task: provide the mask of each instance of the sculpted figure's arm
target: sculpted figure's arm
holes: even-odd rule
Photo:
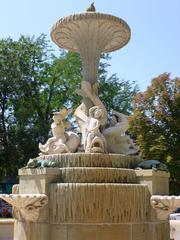
[[[39,148],[41,152],[40,154],[57,154],[71,152],[75,152],[77,149],[79,145],[80,141],[79,136],[75,133],[71,131],[67,131],[64,129],[69,128],[70,124],[66,119],[67,115],[73,110],[64,108],[58,112],[54,112],[53,115],[53,122],[51,126],[53,137],[49,138],[47,142],[44,145],[40,143]],[[84,115],[82,117],[84,120]]]
[[[78,107],[75,111],[74,115],[80,119],[85,123],[87,123],[88,119],[88,118],[81,109],[81,108]]]
[[[107,121],[107,112],[105,107],[101,100],[99,99],[98,94],[98,88],[99,84],[97,83],[95,83],[92,87],[90,83],[86,81],[82,81],[81,84],[81,89],[77,89],[76,92],[78,94],[86,98],[89,98],[93,104],[95,106],[99,106],[102,110],[103,108],[104,114],[105,117],[104,117],[101,122],[102,126],[105,126]],[[76,111],[75,110],[75,115],[81,119],[83,118],[78,116],[80,115],[79,112],[77,110],[82,110],[81,107],[78,107]]]

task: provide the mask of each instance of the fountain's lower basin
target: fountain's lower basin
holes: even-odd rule
[[[136,172],[131,168],[137,164],[137,159],[121,155],[118,166],[118,158],[117,154],[87,154],[83,159],[83,154],[67,154],[63,156],[47,156],[43,158],[56,159],[63,168],[52,168],[20,169],[19,172],[20,181],[19,188],[19,194],[45,194],[48,198],[48,204],[40,211],[38,220],[35,222],[29,221],[25,218],[17,218],[22,214],[16,215],[15,230],[14,240],[84,240],[169,240],[169,224],[168,220],[161,221],[157,219],[156,214],[150,203],[150,193],[147,184],[140,184]],[[115,166],[111,165],[115,162]],[[84,166],[88,163],[88,167]]]

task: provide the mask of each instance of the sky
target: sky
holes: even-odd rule
[[[180,0],[95,0],[95,4],[97,12],[107,13],[121,18],[127,22],[131,29],[131,40],[126,46],[121,49],[111,53],[112,60],[110,62],[109,75],[117,73],[118,78],[132,81],[136,81],[139,86],[141,91],[144,91],[150,83],[151,79],[165,72],[171,73],[171,77],[180,77]],[[16,41],[21,35],[38,36],[42,33],[46,34],[53,48],[58,52],[58,47],[54,44],[50,38],[50,30],[56,21],[65,16],[75,13],[84,12],[92,1],[86,0],[0,0],[0,39],[10,37]]]

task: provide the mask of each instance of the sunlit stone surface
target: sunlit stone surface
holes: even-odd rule
[[[170,238],[176,240],[180,240],[180,217],[178,221],[178,219],[174,220],[170,220],[170,231],[171,235],[170,233]]]

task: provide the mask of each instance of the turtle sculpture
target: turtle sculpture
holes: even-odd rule
[[[30,159],[25,168],[41,168],[45,167],[48,168],[46,167],[54,168],[52,167],[57,167],[57,165],[55,161],[44,160],[36,158],[32,159]]]
[[[152,169],[158,171],[156,170],[165,171],[169,171],[167,165],[157,160],[146,160],[138,164],[136,169]]]

